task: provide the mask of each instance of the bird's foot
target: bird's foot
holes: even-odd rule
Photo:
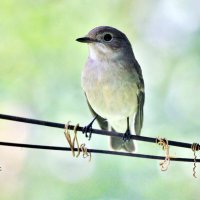
[[[131,133],[129,129],[127,130],[126,131],[123,136],[123,140],[124,142],[129,141],[130,141],[131,137]]]
[[[90,140],[92,135],[92,126],[97,117],[97,115],[88,125],[83,127],[82,133],[85,134],[86,138],[88,138],[88,140]]]
[[[89,139],[87,140],[90,140],[92,135],[92,123],[87,124],[89,125],[83,127],[82,133],[86,135],[84,136]],[[88,133],[89,133],[89,134],[88,135]]]

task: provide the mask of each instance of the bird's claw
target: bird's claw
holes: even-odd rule
[[[92,135],[92,126],[97,117],[96,115],[95,118],[91,121],[93,122],[90,122],[87,126],[83,127],[82,133],[85,134],[86,138],[88,138],[88,140],[90,140]],[[89,132],[89,136],[88,134]]]
[[[123,142],[130,141],[131,137],[131,135],[130,130],[128,130],[124,133],[123,137],[123,141],[125,141]]]
[[[91,123],[84,127],[83,128],[82,133],[86,135],[84,136],[89,139],[87,140],[90,140],[92,135],[92,123],[93,125],[92,121]],[[88,134],[89,132],[89,136]]]

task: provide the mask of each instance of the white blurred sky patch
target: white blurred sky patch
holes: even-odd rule
[[[151,4],[146,4],[149,6],[144,6],[144,2],[140,4],[144,7],[135,8],[135,12],[137,12],[133,14],[136,16],[133,20],[136,25],[138,30],[140,34],[144,34],[144,39],[152,45],[157,48],[163,49],[164,48],[173,48],[172,50],[181,48],[182,49],[184,45],[186,45],[191,38],[191,34],[195,33],[195,31],[199,28],[200,24],[200,1],[187,1],[181,0],[183,1],[171,0],[164,0],[162,1],[151,1]],[[149,17],[149,13],[151,13],[151,17]],[[190,11],[193,10],[193,12]]]

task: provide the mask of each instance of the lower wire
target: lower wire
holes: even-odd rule
[[[87,149],[88,152],[92,153],[103,154],[116,155],[132,157],[142,158],[158,160],[162,160],[166,158],[162,156],[160,156],[150,155],[133,153],[121,152],[108,150],[92,149]],[[40,145],[30,144],[18,143],[4,142],[0,142],[0,146],[20,147],[23,148],[39,149],[48,150],[65,151],[71,151],[71,148],[69,147],[54,146]],[[188,158],[170,158],[171,161],[189,162],[194,162],[194,159]],[[74,147],[74,151],[78,151],[78,149]],[[196,159],[196,162],[200,162],[200,159]]]

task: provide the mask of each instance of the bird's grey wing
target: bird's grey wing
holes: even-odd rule
[[[138,83],[137,84],[138,88],[138,92],[137,97],[138,103],[137,110],[135,118],[135,125],[134,123],[135,128],[135,132],[137,135],[141,135],[140,134],[143,124],[143,108],[145,100],[145,99],[144,82],[142,74],[142,71],[140,66],[138,62],[137,63],[137,59],[136,61],[135,59],[134,66],[137,72],[139,79]]]
[[[86,94],[85,94],[87,101],[88,106],[93,116],[96,117],[97,116],[96,120],[97,120],[99,125],[102,130],[108,130],[108,124],[107,120],[102,117],[95,112],[91,106],[87,98]]]

